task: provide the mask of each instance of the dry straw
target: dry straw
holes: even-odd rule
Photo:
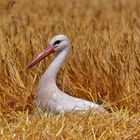
[[[62,0],[46,0],[33,0],[27,1],[13,0],[9,1],[1,0],[0,3],[0,86],[0,140],[15,139],[39,139],[50,140],[55,139],[74,140],[82,139],[93,140],[118,140],[122,139],[125,140],[140,139],[140,56],[140,0],[118,0],[114,1],[110,0],[91,0],[87,1],[83,0]],[[73,47],[67,61],[59,73],[57,81],[58,86],[64,91],[73,96],[86,99],[101,104],[112,113],[105,115],[97,114],[91,111],[84,114],[78,114],[70,113],[63,115],[54,116],[44,115],[41,119],[37,119],[32,115],[33,107],[33,100],[36,88],[39,81],[39,78],[53,58],[53,56],[41,62],[31,70],[26,70],[27,65],[46,45],[49,40],[56,34],[64,34],[68,36],[72,43]]]

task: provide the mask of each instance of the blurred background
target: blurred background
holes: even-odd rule
[[[138,132],[140,129],[138,126],[139,121],[140,101],[140,48],[139,50],[140,42],[140,0],[114,0],[116,1],[108,0],[53,0],[1,0],[0,3],[0,85],[0,118],[1,138],[22,138],[22,128],[25,128],[24,135],[24,139],[40,139],[42,135],[44,139],[47,137],[51,139],[62,138],[76,139],[77,137],[90,139],[95,138],[104,138],[132,139],[135,135],[138,139]],[[57,79],[57,83],[60,89],[73,96],[89,100],[101,104],[113,114],[118,117],[115,120],[112,115],[105,118],[98,117],[94,119],[94,115],[90,116],[95,128],[92,128],[89,119],[85,116],[62,116],[61,118],[53,119],[54,125],[48,117],[44,120],[37,121],[32,118],[33,105],[34,97],[40,77],[46,69],[55,56],[52,56],[44,60],[30,70],[25,69],[27,66],[37,54],[46,47],[51,38],[58,34],[65,34],[70,39],[72,46],[70,54],[66,62],[60,71]],[[65,118],[67,122],[61,129],[61,125]],[[72,131],[69,135],[69,128],[74,129],[77,128],[77,131]],[[84,120],[80,127],[76,122],[81,122],[80,119]],[[71,128],[71,119],[75,120]],[[111,123],[113,118],[115,124]],[[43,124],[48,121],[48,125]],[[57,134],[60,129],[61,131]]]

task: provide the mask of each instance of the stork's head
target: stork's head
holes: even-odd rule
[[[57,36],[53,37],[49,44],[49,45],[53,47],[55,52],[58,52],[66,48],[70,47],[70,42],[68,38],[64,35],[55,35]]]
[[[49,44],[47,48],[42,51],[32,62],[32,63],[28,65],[28,68],[30,68],[36,64],[44,58],[55,52],[58,52],[56,53],[60,52],[65,49],[69,49],[71,45],[70,46],[70,42],[68,38],[64,35],[55,35],[57,36],[53,37]]]

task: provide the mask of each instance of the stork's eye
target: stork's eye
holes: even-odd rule
[[[54,46],[60,43],[62,41],[58,40],[54,42]]]

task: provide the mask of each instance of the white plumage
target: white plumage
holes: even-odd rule
[[[71,46],[69,39],[66,36],[62,35],[56,35],[50,42],[48,48],[46,48],[43,52],[39,54],[39,56],[35,59],[33,61],[28,67],[29,68],[36,64],[37,63],[45,57],[49,55],[54,52],[56,52],[56,56],[52,63],[50,64],[48,68],[42,76],[40,81],[38,89],[35,97],[35,101],[39,112],[40,109],[40,112],[50,112],[54,114],[59,114],[72,111],[81,111],[90,110],[90,109],[105,113],[107,113],[107,111],[100,105],[96,104],[92,102],[77,98],[71,96],[63,92],[57,87],[56,82],[56,78],[58,71],[63,63],[68,54],[69,50]]]

